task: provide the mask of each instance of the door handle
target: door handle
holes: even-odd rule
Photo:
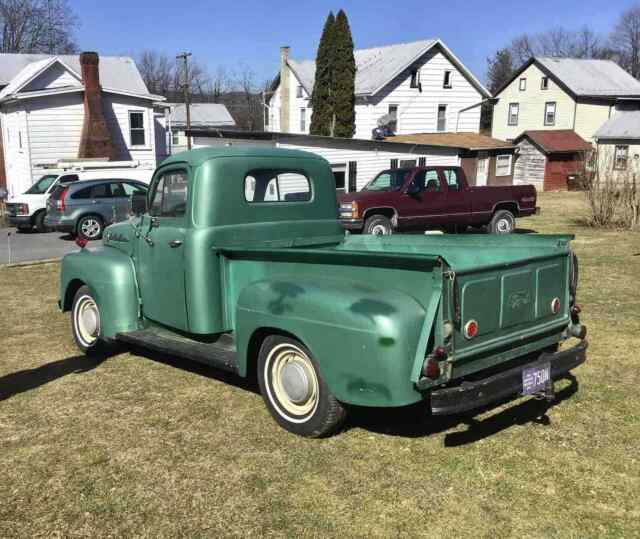
[[[168,242],[168,245],[172,248],[176,248],[182,245],[182,240],[176,239]]]

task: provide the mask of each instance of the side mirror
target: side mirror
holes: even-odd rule
[[[416,182],[411,182],[406,189],[405,193],[410,196],[414,196],[419,194],[421,191],[420,186],[415,183]]]
[[[144,214],[147,210],[147,196],[145,193],[135,192],[130,198],[130,213],[137,216]]]

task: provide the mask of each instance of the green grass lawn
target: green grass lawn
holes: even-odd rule
[[[587,213],[580,193],[541,195],[542,216],[519,220],[519,227],[542,232],[576,234],[574,246],[582,264],[579,297],[590,340],[589,361],[576,370],[577,385],[562,381],[561,400],[544,414],[539,401],[523,399],[475,416],[433,419],[416,408],[389,411],[357,410],[345,431],[330,439],[310,440],[289,435],[272,421],[253,385],[203,366],[156,355],[145,357],[123,352],[99,363],[80,356],[71,338],[69,318],[57,311],[58,265],[0,269],[0,537],[23,536],[341,536],[605,537],[640,536],[640,234],[585,228],[579,221]]]

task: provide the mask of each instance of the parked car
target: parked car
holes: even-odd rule
[[[9,217],[9,223],[17,227],[19,231],[28,231],[35,227],[38,232],[46,232],[45,217],[47,200],[57,186],[63,183],[71,183],[79,180],[96,179],[119,175],[124,175],[134,180],[148,184],[153,171],[148,169],[138,169],[130,167],[114,167],[106,168],[102,165],[101,168],[74,170],[70,170],[63,172],[51,172],[43,175],[24,193],[9,199],[6,204]],[[77,162],[76,166],[92,166],[97,167],[98,163],[85,163]]]
[[[45,225],[54,230],[67,233],[89,240],[101,239],[105,226],[127,219],[129,211],[130,197],[136,193],[143,194],[147,193],[148,186],[142,182],[126,179],[100,179],[80,181],[70,184],[60,184],[55,187],[48,200],[45,221]]]
[[[537,213],[535,187],[530,185],[514,186],[469,186],[462,167],[422,167],[384,170],[380,173],[360,191],[338,195],[341,221],[344,227],[351,231],[377,235],[388,235],[397,232],[437,229],[463,230],[470,226],[486,226],[489,232],[497,234],[511,233],[515,228],[516,218]]]
[[[434,414],[458,413],[521,394],[553,397],[553,381],[585,361],[587,346],[576,303],[577,267],[568,235],[455,236],[449,235],[377,237],[345,234],[338,220],[334,178],[328,162],[315,154],[285,149],[235,146],[199,149],[170,156],[156,171],[149,191],[149,212],[106,228],[103,249],[78,251],[63,257],[58,305],[71,313],[74,340],[84,353],[96,353],[108,342],[117,341],[213,365],[244,377],[255,375],[269,412],[282,427],[302,436],[320,436],[334,432],[345,418],[348,404],[376,407],[397,407],[426,400]],[[557,345],[573,336],[581,340],[558,352]]]

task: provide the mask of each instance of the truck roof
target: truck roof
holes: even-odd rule
[[[308,159],[325,160],[316,154],[299,150],[287,149],[263,146],[241,145],[231,145],[233,146],[209,147],[205,147],[178,153],[169,157],[162,162],[163,166],[168,164],[185,162],[192,166],[198,166],[211,159],[229,157],[264,157]]]

